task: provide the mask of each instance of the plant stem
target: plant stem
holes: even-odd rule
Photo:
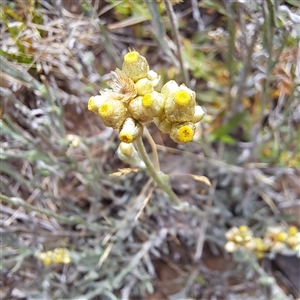
[[[156,183],[163,191],[167,193],[170,198],[176,205],[180,205],[181,203],[180,201],[174,192],[169,185],[164,182],[161,175],[164,175],[158,173],[162,173],[157,171],[153,165],[147,153],[142,140],[142,136],[136,140],[135,144],[138,152],[141,158],[144,162],[147,170],[150,175]]]

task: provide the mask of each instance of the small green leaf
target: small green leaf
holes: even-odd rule
[[[232,143],[234,139],[228,136],[228,135],[232,129],[233,129],[238,126],[238,125],[242,119],[246,116],[246,112],[242,112],[237,114],[236,114],[228,123],[220,127],[213,130],[209,137],[210,142],[211,141],[214,141],[218,139],[220,140],[223,138],[221,137],[227,136],[225,139],[227,142]]]
[[[235,144],[236,142],[236,140],[232,137],[228,135],[223,135],[225,136],[221,136],[220,139],[223,143],[228,144]]]

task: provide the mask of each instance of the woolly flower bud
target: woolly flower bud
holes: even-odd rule
[[[286,240],[288,236],[286,232],[284,232],[282,227],[278,226],[279,227],[274,227],[268,228],[268,229],[264,238],[264,243],[269,247],[271,251],[276,252],[280,252],[284,250],[286,246],[285,243]]]
[[[42,261],[44,265],[50,265],[52,262],[52,254],[49,250],[48,252],[42,252],[37,254],[37,258],[41,261]]]
[[[160,117],[154,118],[154,121],[160,131],[164,133],[170,133],[171,131],[172,126],[173,124],[167,120],[167,119],[164,114]]]
[[[146,115],[153,118],[154,117],[158,117],[162,115],[164,110],[165,103],[165,99],[166,100],[164,95],[155,91],[154,91],[151,93],[145,94],[142,99],[142,104],[144,108]]]
[[[90,97],[89,101],[88,102],[88,110],[92,111],[93,112],[98,115],[98,110],[100,105],[107,100],[106,97],[98,95],[96,96],[94,96]]]
[[[163,94],[167,97],[175,93],[175,92],[179,90],[179,86],[178,85],[174,80],[171,80],[169,81],[162,87],[161,92]]]
[[[251,240],[252,238],[253,233],[252,232],[247,226],[243,225],[239,227],[239,231],[238,236],[240,236],[242,238],[243,242],[247,242]]]
[[[132,156],[134,149],[133,144],[131,143],[127,143],[121,142],[119,146],[120,152],[123,154],[127,156]]]
[[[151,93],[153,90],[152,82],[147,78],[143,78],[139,80],[135,83],[135,86],[137,91],[137,95],[142,96],[148,93]]]
[[[151,120],[152,119],[148,116],[147,116],[144,108],[142,104],[142,96],[139,96],[134,99],[130,101],[128,108],[129,111],[134,119],[143,123]]]
[[[288,235],[285,242],[286,242],[287,246],[288,244],[292,250],[296,251],[296,249],[299,249],[300,245],[300,233],[298,231],[297,227],[293,226],[287,230],[287,235]]]
[[[264,252],[269,250],[269,248],[264,242],[261,238],[254,238],[255,244],[255,250],[259,252]]]
[[[228,241],[225,246],[225,250],[229,253],[231,253],[235,251],[239,248],[237,244],[236,244],[232,241]]]
[[[201,106],[197,105],[195,107],[195,111],[193,116],[191,120],[191,122],[196,123],[200,122],[203,118],[205,114]]]
[[[66,137],[67,142],[68,140],[68,146],[71,148],[76,148],[80,145],[81,141],[79,137],[75,135],[71,134],[67,134]]]
[[[170,136],[173,141],[179,144],[184,144],[188,142],[192,141],[195,131],[195,126],[193,123],[189,122],[184,122],[186,123],[173,124],[171,129]]]
[[[162,77],[155,72],[156,71],[150,70],[149,71],[147,77],[152,83],[153,88],[157,87],[161,78]]]
[[[137,138],[141,137],[143,132],[143,127],[139,122],[134,119],[130,117],[128,117],[124,122],[121,128],[119,135],[120,140],[125,143],[130,143],[134,142]]]
[[[290,236],[292,236],[298,234],[298,230],[297,227],[293,226],[292,226],[287,230],[287,234]]]
[[[122,67],[122,71],[135,82],[142,78],[147,77],[148,72],[149,70],[149,66],[147,61],[145,57],[141,56],[138,52],[134,51],[131,51],[124,56],[124,61]]]
[[[243,225],[238,228],[236,227],[231,228],[226,234],[225,237],[226,235],[227,240],[235,242],[240,244],[244,244],[248,242],[252,239],[252,232],[247,226]]]
[[[286,240],[286,244],[288,244],[292,250],[293,249],[295,252],[297,248],[298,250],[300,246],[300,233],[298,232],[297,234],[290,236],[288,236]]]
[[[132,143],[127,143],[121,142],[118,148],[117,153],[119,158],[123,161],[129,164],[143,169],[144,167],[145,169],[145,163],[142,161]]]
[[[105,126],[114,128],[115,129],[120,128],[126,118],[127,114],[127,110],[123,103],[121,101],[112,99],[107,99],[99,106],[98,113],[101,118],[101,119]]]
[[[53,253],[53,262],[58,263],[68,264],[72,261],[71,260],[68,250],[64,248],[56,248]]]
[[[239,233],[239,229],[236,227],[232,227],[231,229],[226,232],[225,236],[227,240],[232,241],[234,240],[235,235]]]
[[[111,74],[111,79],[108,83],[112,90],[110,95],[114,98],[123,102],[126,103],[137,95],[137,91],[134,83],[133,80],[128,77],[127,77],[125,73],[119,69],[116,69],[116,71],[112,71]]]
[[[195,93],[189,89],[182,85],[181,85],[179,89],[175,93],[169,94],[166,100],[165,107],[165,112],[167,119],[171,122],[184,122],[191,121],[194,115],[195,111]]]

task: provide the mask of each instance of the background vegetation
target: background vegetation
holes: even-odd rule
[[[257,236],[263,236],[268,227],[280,224],[300,226],[300,190],[299,186],[300,148],[300,51],[300,8],[297,0],[280,1],[262,0],[236,1],[207,0],[173,1],[19,0],[1,2],[0,66],[1,70],[1,205],[1,299],[277,299],[292,299],[299,296],[299,259],[293,256],[279,255],[253,262],[240,255],[230,255],[224,251],[226,231],[233,226],[248,225]],[[200,212],[194,214],[175,211],[166,195],[152,185],[143,171],[120,176],[108,177],[120,168],[129,167],[116,157],[115,152],[119,144],[117,133],[103,126],[98,117],[87,111],[87,100],[104,87],[110,72],[120,65],[128,47],[134,48],[147,58],[152,69],[162,75],[162,84],[171,79],[184,82],[197,92],[197,100],[207,113],[198,129],[194,142],[181,146],[177,145],[151,125],[147,128],[157,144],[162,170],[170,175],[172,187],[182,201],[198,206]],[[58,248],[68,248],[71,264],[42,264],[37,254]],[[186,174],[209,177],[211,187],[198,178]]]

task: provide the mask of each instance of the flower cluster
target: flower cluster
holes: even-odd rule
[[[99,95],[89,98],[88,109],[99,115],[104,125],[119,130],[119,137],[122,143],[132,143],[143,134],[143,123],[154,121],[159,129],[164,133],[168,133],[173,140],[179,144],[183,144],[191,141],[195,133],[195,123],[199,122],[204,116],[204,112],[201,106],[196,105],[196,93],[182,84],[179,86],[176,82],[172,80],[168,82],[162,87],[160,93],[157,89],[160,80],[160,76],[154,71],[150,70],[146,58],[135,51],[130,51],[124,57],[124,61],[122,66],[122,70],[117,69],[111,73],[111,79],[108,83],[110,89],[101,90]]]
[[[245,249],[255,253],[258,258],[262,258],[266,252],[285,253],[291,252],[294,253],[300,253],[300,233],[297,228],[293,226],[285,230],[281,227],[272,227],[268,229],[263,239],[254,237],[252,231],[246,226],[240,226],[239,228],[235,227],[231,228],[226,234],[227,242],[224,249],[228,252],[232,252],[236,251],[241,248],[245,248]]]
[[[37,258],[42,261],[45,265],[49,265],[55,263],[69,264],[71,261],[70,255],[68,250],[64,248],[57,248],[52,251],[42,252],[41,252],[37,254]]]

